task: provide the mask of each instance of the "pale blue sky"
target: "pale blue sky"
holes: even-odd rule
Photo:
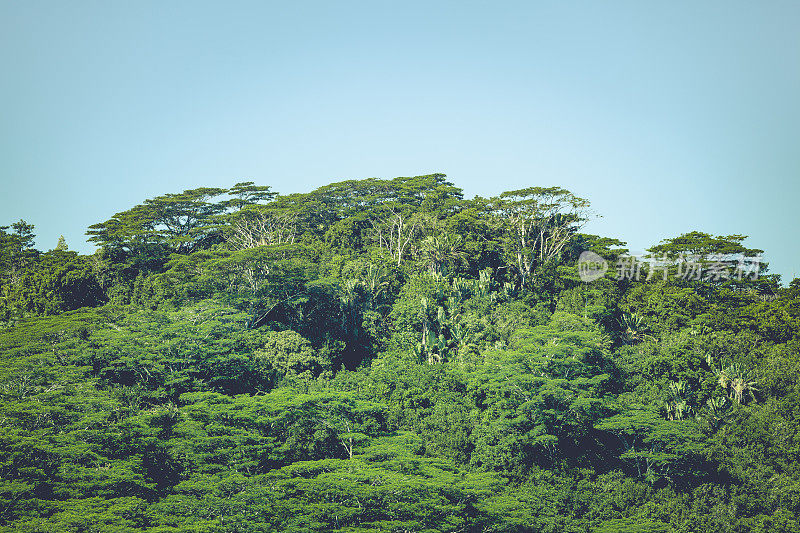
[[[154,196],[200,186],[226,186],[248,179],[283,192],[307,191],[335,180],[444,172],[471,197],[536,185],[559,185],[589,199],[603,218],[589,225],[586,231],[621,238],[635,251],[689,230],[750,235],[747,245],[765,249],[773,270],[788,280],[800,274],[797,197],[800,190],[800,2],[336,2],[0,1],[0,226],[23,218],[37,226],[38,248],[51,249],[63,233],[72,249],[90,252],[84,233],[88,226]]]

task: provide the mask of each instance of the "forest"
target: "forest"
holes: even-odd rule
[[[581,231],[595,215],[589,201],[559,187],[535,187],[469,199],[443,173],[423,176],[340,181],[307,193],[283,194],[245,181],[228,188],[203,187],[151,198],[86,229],[96,253],[79,255],[62,238],[49,252],[35,248],[35,225],[22,220],[0,228],[0,532],[230,533],[261,532],[800,532],[800,279],[781,281],[743,235],[717,235],[695,231],[656,242],[638,259],[616,238]],[[591,281],[580,267],[585,252],[606,261]]]

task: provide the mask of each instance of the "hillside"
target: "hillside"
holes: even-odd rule
[[[437,532],[800,532],[800,279],[783,286],[743,235],[712,235],[697,231],[653,244],[647,257],[630,257],[619,239],[581,233],[593,213],[589,201],[558,187],[538,187],[469,199],[442,174],[404,178],[353,180],[330,184],[308,193],[284,195],[246,181],[228,189],[204,187],[149,199],[88,228],[87,235],[100,249],[89,256],[70,251],[65,241],[49,252],[34,249],[35,227],[22,221],[0,230],[0,532]]]

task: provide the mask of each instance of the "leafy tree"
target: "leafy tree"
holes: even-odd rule
[[[90,226],[88,231],[89,241],[98,243],[103,250],[115,257],[137,257],[140,263],[147,264],[160,258],[159,254],[176,253],[189,253],[206,246],[216,238],[211,223],[214,216],[225,210],[225,205],[207,201],[228,192],[224,189],[203,187],[178,193],[168,194],[149,199],[129,210],[118,213],[107,221]]]
[[[255,353],[256,363],[263,373],[277,372],[281,375],[290,378],[310,379],[326,370],[330,370],[331,363],[317,353],[308,340],[304,338],[297,333],[290,331],[272,332],[266,339],[264,346]]]
[[[587,219],[589,202],[559,187],[532,187],[525,189],[506,192],[494,199],[494,213],[504,232],[503,243],[507,263],[517,274],[521,287],[526,288],[539,268],[548,262],[558,258],[574,234]]]
[[[763,250],[745,247],[741,244],[747,237],[743,235],[714,236],[697,230],[671,239],[666,239],[659,244],[648,249],[654,259],[666,262],[675,276],[681,278],[700,279],[716,283],[723,283],[733,279],[746,282],[756,281],[761,277],[761,283],[774,284],[774,278],[764,275],[768,270],[768,264],[762,260]]]
[[[233,197],[222,204],[236,210],[241,210],[246,207],[263,202],[268,202],[274,199],[277,193],[271,191],[271,186],[258,186],[249,181],[247,182],[238,182],[226,192]]]
[[[9,226],[0,227],[0,271],[1,279],[6,282],[15,281],[16,273],[36,257],[37,253],[33,248],[35,236],[33,233],[34,226],[21,220],[12,225],[13,231],[8,233]]]

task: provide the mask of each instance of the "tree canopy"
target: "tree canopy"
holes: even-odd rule
[[[691,232],[653,244],[647,256],[631,258],[620,239],[581,233],[592,214],[589,201],[559,187],[537,186],[469,199],[443,173],[423,176],[339,181],[306,193],[280,194],[268,186],[242,180],[229,188],[201,187],[148,199],[88,228],[87,236],[99,249],[89,256],[70,251],[62,238],[50,252],[34,248],[34,226],[22,220],[0,228],[0,532],[264,532],[268,531],[373,532],[435,531],[532,532],[798,531],[800,511],[800,279],[783,286],[745,236]],[[607,270],[590,280],[581,277],[580,261],[586,251],[606,262]],[[656,272],[624,276],[635,258]]]

